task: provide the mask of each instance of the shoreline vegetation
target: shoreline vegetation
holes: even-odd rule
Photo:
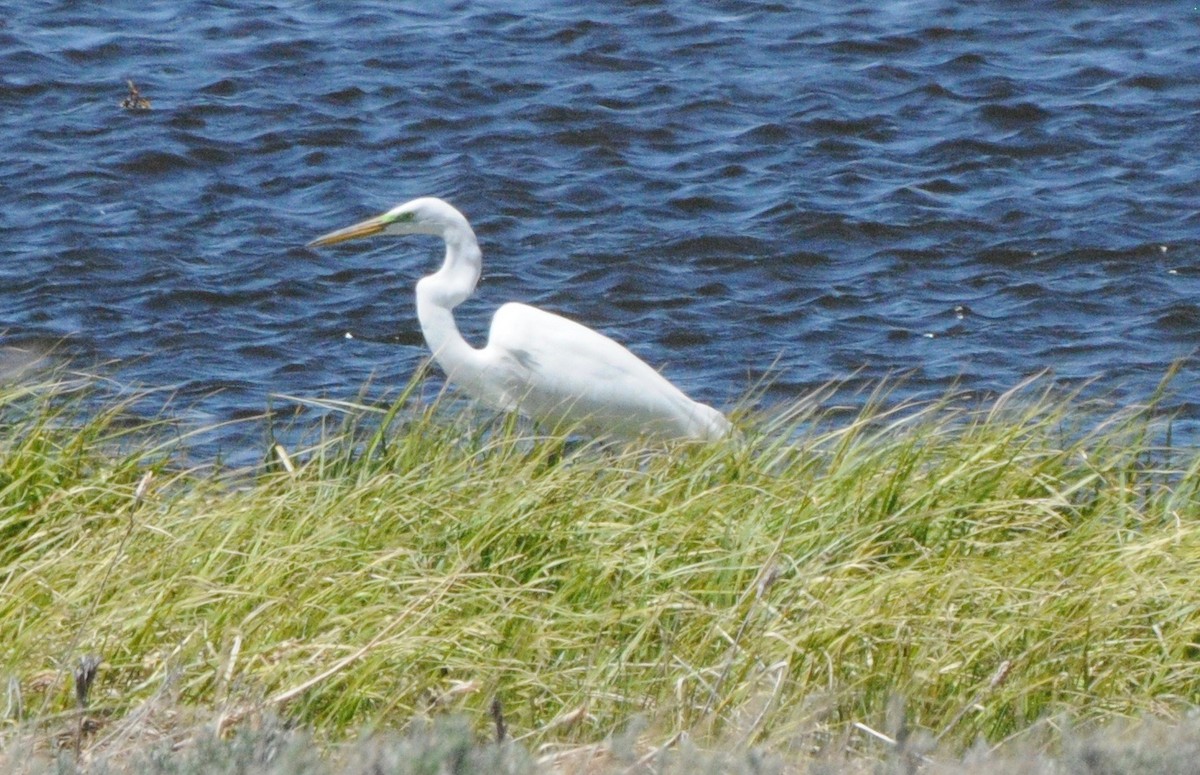
[[[187,462],[186,442],[169,418],[147,419],[131,410],[138,399],[102,400],[84,379],[0,384],[0,678],[6,685],[0,725],[0,767],[17,772],[365,772],[386,759],[388,772],[869,772],[1047,772],[1200,771],[1200,728],[1191,714],[1200,697],[1200,452],[1171,444],[1168,420],[1149,405],[1118,409],[1032,381],[983,402],[961,394],[896,406],[883,386],[854,414],[836,408],[836,385],[771,414],[734,413],[739,433],[724,442],[641,449],[590,443],[420,400],[417,381],[389,408],[342,405],[340,418],[294,449],[268,441],[267,463],[249,472]]]

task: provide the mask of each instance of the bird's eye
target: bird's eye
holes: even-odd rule
[[[379,221],[384,224],[391,224],[412,222],[415,218],[415,214],[410,211],[398,213],[389,212],[379,216]]]

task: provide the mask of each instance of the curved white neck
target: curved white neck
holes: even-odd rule
[[[472,373],[462,367],[476,364],[480,353],[462,338],[453,316],[453,309],[467,299],[474,290],[481,273],[481,252],[474,234],[469,225],[464,221],[460,228],[448,229],[442,235],[446,243],[445,260],[438,271],[421,279],[416,286],[416,303],[418,318],[426,341],[435,359],[452,380],[472,382],[466,375]]]

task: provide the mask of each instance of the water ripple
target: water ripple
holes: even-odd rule
[[[1200,103],[1200,19],[1189,4],[980,7],[945,3],[804,5],[727,0],[710,9],[673,1],[593,10],[523,1],[503,7],[400,14],[382,0],[288,7],[273,13],[187,1],[162,8],[120,1],[97,8],[59,2],[12,9],[0,31],[0,126],[6,139],[0,174],[0,215],[8,260],[0,263],[0,344],[64,340],[83,358],[115,362],[123,380],[150,385],[178,385],[210,419],[254,415],[277,393],[347,397],[403,383],[425,354],[412,307],[412,283],[438,263],[439,247],[420,240],[317,253],[302,248],[313,236],[422,193],[445,196],[471,216],[486,250],[484,282],[460,315],[464,331],[478,342],[493,307],[511,298],[540,303],[616,335],[703,399],[723,404],[773,369],[769,402],[855,372],[864,380],[906,370],[910,391],[938,390],[956,381],[974,390],[999,390],[1042,368],[1131,396],[1146,394],[1176,358],[1187,360],[1176,385],[1183,396],[1200,387],[1193,354],[1200,339],[1200,217],[1195,105]],[[119,109],[130,77],[153,103],[149,112]]]

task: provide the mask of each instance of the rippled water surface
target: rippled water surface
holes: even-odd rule
[[[417,195],[450,199],[472,219],[485,252],[484,282],[458,315],[465,333],[480,343],[497,304],[520,299],[574,317],[623,341],[696,397],[726,407],[766,372],[777,378],[766,400],[783,400],[830,379],[909,372],[908,391],[938,391],[955,382],[982,390],[1004,389],[1042,368],[1069,382],[1091,379],[1131,401],[1149,394],[1173,360],[1186,359],[1172,399],[1194,421],[1200,320],[1200,12],[1193,3],[744,2],[502,3],[134,3],[10,2],[0,16],[0,346],[57,347],[83,362],[113,362],[122,382],[173,387],[200,422],[261,412],[276,394],[350,398],[404,383],[425,354],[412,303],[412,284],[440,260],[440,244],[418,237],[310,251],[307,240]],[[152,109],[123,110],[127,78],[136,82]]]

